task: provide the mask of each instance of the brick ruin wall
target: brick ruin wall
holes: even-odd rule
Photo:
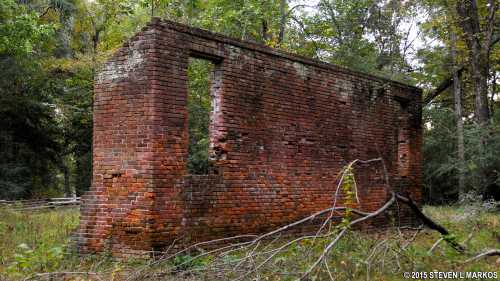
[[[84,195],[77,243],[80,253],[111,251],[116,257],[145,255],[146,251],[163,249],[177,239],[190,243],[241,234],[253,234],[271,230],[331,206],[338,180],[337,175],[346,164],[355,159],[383,158],[390,182],[387,186],[381,161],[356,166],[355,172],[360,202],[356,207],[366,211],[375,210],[387,201],[391,190],[407,192],[419,203],[421,198],[422,144],[421,119],[421,91],[417,88],[283,52],[255,43],[240,41],[206,31],[155,19],[120,49],[105,65],[96,78],[94,110],[93,159],[93,179],[90,191]],[[215,64],[211,89],[213,111],[210,117],[210,150],[213,168],[209,175],[189,175],[186,167],[188,155],[187,69],[189,57],[209,59]],[[414,219],[406,210],[399,209],[397,223],[408,224]],[[386,215],[374,219],[368,224],[379,225],[389,222]]]

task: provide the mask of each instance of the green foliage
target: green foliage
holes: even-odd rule
[[[408,35],[402,30],[403,20],[413,20],[416,16],[412,2],[367,0],[359,1],[323,0],[319,1],[317,13],[311,16],[306,15],[301,18],[304,28],[304,32],[314,39],[315,52],[313,55],[330,62],[369,73],[388,77],[410,83],[415,83],[406,73],[410,68],[407,55],[408,44]]]
[[[0,278],[4,277],[8,280],[22,280],[34,273],[55,271],[64,272],[98,272],[103,280],[115,280],[123,276],[132,276],[132,273],[146,266],[146,271],[132,280],[150,280],[145,275],[160,273],[163,279],[187,278],[205,280],[231,280],[242,275],[240,271],[232,271],[242,258],[262,250],[269,252],[289,241],[284,237],[263,241],[255,251],[252,246],[220,256],[208,255],[195,259],[201,252],[177,256],[170,262],[113,261],[106,254],[81,258],[66,248],[67,242],[72,232],[78,224],[79,212],[75,209],[61,209],[41,213],[19,213],[1,209],[0,224]],[[437,232],[425,230],[413,238],[414,231],[399,231],[393,228],[373,234],[356,231],[348,232],[336,245],[326,259],[332,275],[338,280],[365,280],[368,273],[371,280],[401,280],[402,273],[408,271],[497,271],[494,257],[467,264],[462,263],[467,257],[458,253],[445,243],[440,244],[431,255],[427,253],[429,249],[440,236]],[[462,242],[473,232],[473,238],[467,244],[467,248],[473,253],[498,246],[498,227],[500,220],[499,214],[478,205],[457,207],[434,207],[424,206],[424,213],[446,227],[453,235],[447,238]],[[333,236],[306,239],[291,245],[259,269],[260,278],[264,280],[287,280],[283,276],[289,277],[294,280],[318,257]],[[320,266],[311,277],[317,280],[329,280],[325,266]],[[265,257],[254,256],[254,264],[259,264],[264,261]],[[175,270],[173,275],[164,275],[171,270]],[[215,263],[220,264],[212,271],[210,270]]]
[[[188,111],[189,133],[189,148],[188,169],[191,174],[207,174],[209,169],[209,122],[211,106],[210,87],[210,80],[213,70],[213,64],[205,60],[191,59],[188,69]]]
[[[343,65],[363,70],[369,70],[375,64],[375,60],[376,48],[368,39],[364,38],[366,25],[369,16],[368,9],[375,2],[370,0],[366,1],[320,1],[318,15],[312,18],[309,25],[313,33],[321,36],[322,48],[329,55],[328,59],[334,63]]]
[[[23,244],[18,245],[18,252],[14,256],[14,260],[7,268],[6,272],[12,276],[19,277],[39,272],[53,271],[58,268],[63,260],[63,248],[58,246],[54,247],[48,249],[42,245],[39,245],[36,250],[23,243]]]
[[[450,169],[449,165],[444,166],[443,163],[454,163],[452,159],[456,151],[455,147],[454,136],[455,129],[454,122],[454,116],[452,111],[448,109],[429,108],[424,110],[424,143],[423,147],[424,165],[424,186],[427,200],[435,202],[443,203],[457,197],[458,192],[457,185],[457,177],[454,170]]]
[[[65,65],[62,60],[58,58],[62,51],[61,44],[71,35],[64,25],[75,10],[73,4],[65,1],[52,1],[40,3],[21,4],[10,0],[1,2],[0,23],[0,105],[0,198],[21,198],[43,196],[61,196],[61,173],[67,164],[68,154],[73,154],[81,171],[88,171],[92,120],[91,115],[93,71],[88,67],[71,63]],[[89,185],[89,173],[76,173],[87,176],[78,182]]]
[[[479,126],[474,123],[468,125],[464,133],[466,149],[466,177],[470,186],[470,190],[489,197],[494,196],[499,199],[500,191],[500,158],[498,154],[500,150],[500,119],[497,119],[500,115],[496,115],[492,123],[487,126]],[[483,171],[487,171],[486,175]]]
[[[193,0],[186,1],[178,0],[158,0],[154,1],[143,1],[143,6],[151,9],[151,3],[154,3],[153,11],[155,16],[157,16],[222,33],[233,37],[262,42],[272,46],[277,44],[279,30],[280,16],[279,7],[281,1],[271,0],[213,0],[209,1]]]
[[[26,6],[18,5],[15,0],[4,0],[0,2],[0,57],[11,56],[27,56],[32,54],[43,42],[49,38],[53,31],[53,27],[51,25],[41,24],[37,21],[38,15],[32,11],[28,11]]]
[[[176,270],[181,271],[192,269],[202,268],[202,267],[207,265],[211,262],[212,258],[210,255],[199,257],[188,255],[178,255],[174,258],[173,262],[173,266]]]
[[[458,200],[458,176],[459,162],[456,150],[456,131],[453,112],[449,108],[432,107],[424,109],[424,144],[423,148],[424,158],[424,185],[427,201],[435,203],[441,203]],[[470,120],[466,120],[464,129],[465,149],[465,175],[467,190],[483,196],[485,200],[491,197],[498,196],[500,159],[497,154],[500,149],[500,130],[498,116],[493,117],[492,124],[485,127],[479,126]],[[490,171],[487,175],[479,171]]]
[[[445,91],[435,98],[433,104],[424,109],[424,123],[428,125],[424,132],[424,182],[428,201],[434,203],[441,203],[445,201],[455,201],[458,197],[458,174],[463,171],[465,182],[465,190],[481,196],[485,199],[494,197],[497,201],[500,197],[499,172],[500,158],[497,152],[500,145],[499,115],[493,116],[487,125],[477,126],[477,115],[472,79],[469,74],[470,66],[470,52],[464,39],[464,32],[459,25],[462,20],[458,17],[456,7],[457,1],[438,1],[426,0],[416,2],[428,13],[428,17],[421,25],[421,30],[428,42],[439,42],[420,49],[417,55],[421,67],[419,72],[414,75],[420,82],[422,86],[431,90],[439,85],[451,75],[453,63],[450,55],[451,45],[450,38],[452,33],[457,35],[456,48],[457,57],[456,62],[458,68],[465,66],[459,80],[462,90],[462,106],[464,125],[465,164],[459,159],[457,150],[458,134],[454,109],[454,99],[452,90]],[[494,80],[490,84],[489,101],[490,111],[497,113],[499,104],[498,95]],[[490,52],[491,68],[490,76],[497,77],[498,62],[498,46]],[[485,1],[478,1],[478,7],[481,24],[485,24],[486,16],[488,7]]]
[[[45,80],[44,73],[40,66],[25,60],[16,60],[11,57],[0,58],[0,68],[4,71],[0,81],[0,136],[0,184],[0,198],[13,198],[31,196],[38,190],[47,189],[57,181],[54,169],[57,164],[58,153],[60,146],[57,140],[60,134],[55,118],[56,113],[50,95],[53,89],[49,81]]]
[[[78,224],[79,211],[76,209],[71,209],[52,211],[33,213],[22,213],[6,209],[0,209],[0,277],[5,271],[11,278],[29,275],[36,272],[53,271],[59,269],[64,262],[69,262],[65,259],[66,249],[66,243],[68,242],[69,236]]]
[[[355,198],[357,190],[354,174],[353,170],[352,165],[349,165],[344,172],[344,176],[343,176],[341,188],[343,197],[343,205],[347,207],[342,218],[341,222],[338,226],[339,228],[348,227],[351,222],[352,218],[352,211],[351,207],[355,204]]]
[[[80,194],[90,187],[92,164],[92,106],[93,78],[100,66],[124,41],[142,28],[153,15],[222,33],[237,38],[259,42],[288,51],[432,89],[450,74],[449,35],[452,30],[458,35],[457,48],[458,62],[467,65],[469,51],[456,20],[455,2],[427,0],[401,1],[363,0],[359,1],[321,0],[313,7],[308,2],[306,7],[293,1],[271,0],[172,0],[136,1],[101,0],[93,1],[77,0],[25,1],[3,0],[0,6],[0,198],[17,198],[67,194],[66,186]],[[456,197],[457,175],[456,138],[453,120],[451,95],[446,91],[424,112],[426,123],[433,123],[432,129],[426,129],[424,143],[424,179],[428,200],[435,202],[447,201]],[[490,196],[498,189],[499,174],[498,139],[498,116],[486,127],[474,127],[471,122],[474,105],[470,78],[465,70],[462,77],[464,108],[466,119],[466,175],[468,189]],[[188,110],[189,114],[189,149],[188,170],[194,174],[206,174],[210,168],[208,126],[211,107],[209,94],[211,66],[208,62],[194,61],[188,68],[189,82]],[[491,77],[498,80],[500,49],[499,44],[491,50]],[[426,43],[414,47],[410,34],[418,30]],[[485,1],[479,1],[479,13],[483,26],[487,13]],[[498,107],[498,98],[490,98],[491,108]],[[497,91],[491,78],[490,94]]]

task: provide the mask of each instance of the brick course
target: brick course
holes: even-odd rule
[[[262,233],[304,217],[332,205],[339,171],[352,160],[383,157],[393,190],[409,193],[418,203],[421,197],[422,145],[421,118],[421,89],[276,50],[259,44],[232,39],[221,35],[171,22],[155,19],[121,48],[105,65],[96,78],[95,86],[93,152],[93,178],[91,190],[84,195],[78,237],[78,247],[81,254],[109,250],[116,256],[147,256],[147,251],[160,250],[171,244],[174,239],[181,238],[184,244],[241,234]],[[186,167],[188,154],[187,71],[189,57],[209,59],[216,64],[211,89],[213,108],[210,118],[210,135],[213,170],[209,175],[188,175]],[[389,196],[381,162],[357,165],[355,171],[360,201],[359,208],[369,212],[383,205]],[[398,210],[400,223],[409,224],[413,219],[406,210]],[[385,216],[372,221],[373,225],[388,223]]]

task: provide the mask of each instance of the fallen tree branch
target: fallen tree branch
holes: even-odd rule
[[[58,276],[63,275],[61,276],[72,275],[81,275],[92,276],[94,277],[98,280],[104,280],[102,279],[101,279],[98,273],[94,272],[49,272],[45,273],[37,273],[33,276],[24,279],[25,281],[28,280],[34,280],[35,278],[38,280],[43,277],[47,279],[48,280],[52,280],[51,277],[54,276]]]
[[[187,253],[191,250],[199,247],[204,245],[208,245],[216,243],[220,243],[225,241],[256,237],[256,235],[235,235],[237,236],[228,237],[197,243],[174,253],[165,257],[153,261],[142,268],[134,272],[134,273],[127,277],[126,281],[130,280],[134,280],[134,278],[138,277],[143,271],[150,267],[154,265],[160,264],[161,262],[169,260],[181,254]],[[231,244],[222,248],[223,249],[215,249],[220,250],[234,247],[238,246],[243,245],[250,242],[241,242],[239,243]],[[167,255],[169,251],[173,246],[176,242],[177,239],[172,242],[167,251],[163,252],[158,252]],[[192,261],[192,259],[187,261],[188,262]]]
[[[470,258],[463,262],[464,263],[469,263],[485,257],[492,256],[500,256],[500,249],[490,249],[473,256],[475,257]]]
[[[328,266],[327,256],[342,238],[356,225],[382,214],[399,202],[409,206],[410,210],[415,214],[426,227],[439,232],[443,236],[432,247],[428,253],[432,252],[439,243],[444,240],[460,253],[465,253],[465,247],[456,241],[447,229],[424,214],[410,197],[391,192],[391,197],[377,211],[367,212],[347,207],[337,207],[336,202],[339,195],[339,187],[347,170],[357,163],[369,163],[381,160],[389,193],[390,187],[386,168],[382,157],[366,161],[354,160],[339,173],[340,177],[333,201],[333,206],[315,213],[269,232],[259,235],[244,235],[198,243],[152,263],[147,266],[170,260],[180,255],[189,253],[189,249],[196,249],[200,246],[204,246],[216,242],[226,242],[239,238],[236,243],[205,252],[203,251],[179,264],[169,265],[165,271],[155,274],[163,276],[174,273],[198,272],[211,270],[217,273],[217,279],[221,276],[221,272],[227,270],[233,280],[245,280],[251,275],[259,276],[262,269],[269,266],[270,262],[292,245],[297,245],[301,241],[312,239],[314,245],[315,238],[328,238],[327,245],[321,249],[319,257],[313,259],[313,263],[302,273],[286,273],[294,275],[300,280],[308,279],[314,271],[324,265],[330,279],[334,277]],[[297,226],[323,216],[327,218],[316,235],[304,235],[268,249],[281,234]],[[327,232],[323,235],[319,235],[325,224],[332,219],[334,212],[349,212],[358,215],[351,222],[347,220],[333,230]],[[397,268],[401,269],[400,258],[408,258],[405,252],[406,248],[415,240],[421,228],[419,226],[409,240],[405,240],[401,247],[401,251],[391,249],[390,254],[396,257]],[[381,259],[382,267],[384,267],[385,256],[389,249],[388,243],[382,241],[374,248],[365,261],[367,265],[367,278],[368,280],[372,260],[381,246],[385,244],[385,250]],[[205,266],[193,268],[187,271],[181,268],[196,260],[209,255],[214,257],[212,262]],[[500,250],[489,250],[466,261],[467,262],[475,260],[484,256],[499,255]],[[245,253],[242,257],[237,259],[229,258],[235,252]],[[140,277],[142,270],[131,275],[128,279]],[[261,242],[268,239],[274,241],[262,247]],[[244,238],[249,240],[240,242]],[[400,231],[399,236],[404,238]]]
[[[403,196],[393,192],[391,197],[384,205],[374,212],[369,213],[354,209],[351,211],[361,216],[341,228],[321,236],[316,235],[302,236],[292,240],[274,249],[264,251],[269,245],[257,251],[261,241],[267,238],[276,237],[272,235],[278,234],[293,227],[333,211],[345,211],[346,207],[341,207],[329,208],[315,213],[307,217],[272,231],[256,237],[250,241],[242,242],[223,247],[210,251],[202,253],[179,264],[174,266],[161,274],[167,274],[177,272],[176,269],[197,259],[218,252],[216,260],[222,258],[231,252],[242,250],[252,247],[250,252],[240,259],[229,261],[224,261],[218,265],[231,266],[233,273],[242,273],[234,280],[242,280],[254,273],[258,275],[261,269],[277,256],[290,246],[296,244],[300,241],[309,239],[333,237],[328,244],[322,251],[320,255],[305,273],[298,276],[298,280],[303,280],[308,278],[316,268],[323,264],[328,272],[328,277],[333,279],[333,273],[328,269],[327,256],[335,246],[345,235],[355,225],[379,215],[386,211],[398,201],[402,202],[407,205],[428,228],[438,231],[442,236],[432,247],[429,251],[430,253],[441,241],[445,240],[458,251],[465,252],[465,247],[451,239],[447,239],[446,236],[451,236],[449,231],[444,227],[434,221],[423,213],[409,196]],[[483,252],[463,262],[467,263],[488,256],[500,255],[500,250],[495,249]],[[404,257],[404,251],[408,244],[415,239],[420,229],[418,227],[416,232],[406,244],[401,248],[403,252],[398,251],[394,253],[399,260],[400,253]],[[211,263],[209,267],[192,269],[194,271],[203,271],[209,268],[217,271],[218,266],[217,263]],[[369,269],[370,268],[371,258],[376,254],[374,249],[368,257],[366,262]],[[168,257],[164,261],[172,258],[181,253],[186,253],[185,249],[175,254]],[[253,258],[258,258],[259,256],[265,259],[259,263]],[[237,269],[247,261],[247,266],[241,270]],[[220,239],[217,241],[235,239],[231,238]],[[385,242],[381,242],[375,248],[377,248]],[[397,259],[398,268],[402,268]],[[210,242],[204,242],[200,245],[208,244]],[[249,234],[248,238],[253,237]]]
[[[316,218],[329,212],[336,211],[344,211],[349,208],[343,207],[332,207],[315,213],[298,221],[292,223],[279,228],[273,231],[264,234],[260,236],[252,235],[242,235],[226,238],[219,239],[198,243],[157,261],[153,262],[150,266],[165,261],[172,259],[180,254],[185,253],[190,249],[216,242],[219,242],[225,240],[230,240],[238,238],[251,237],[257,237],[254,239],[249,241],[233,244],[207,252],[202,253],[183,262],[173,267],[173,270],[189,263],[197,259],[222,250],[239,247],[249,247],[267,238],[279,233]],[[279,248],[272,254],[270,258],[263,263],[258,265],[255,269],[257,269],[261,267],[269,260],[282,250],[295,243],[301,240],[318,237],[316,236],[304,236],[292,241]],[[370,213],[355,209],[348,209],[353,213],[362,216],[368,216]],[[126,279],[131,280],[136,277],[139,272],[137,272]],[[251,255],[246,258],[252,257],[254,255]]]
[[[356,224],[381,214],[391,206],[393,205],[396,200],[396,196],[394,192],[390,200],[380,208],[374,212],[370,213],[363,217],[357,219],[351,222],[346,226],[342,228],[338,235],[327,245],[320,256],[306,272],[302,276],[299,280],[303,280],[322,262],[325,257],[330,251],[331,249],[340,239],[347,231],[350,228]]]
[[[336,189],[334,196],[333,201],[332,211],[328,217],[322,225],[317,232],[319,234],[326,224],[333,216],[333,210],[335,210],[339,193],[340,188],[343,184],[344,178],[349,170],[356,164],[359,163],[364,164],[368,164],[374,162],[381,161],[383,164],[383,159],[384,158],[381,157],[372,159],[366,160],[364,160],[356,159],[352,161],[340,171],[340,178],[338,183]],[[358,204],[360,203],[357,189],[356,184],[354,181],[354,186],[355,190],[356,200]],[[384,167],[384,173],[385,171],[385,165]]]
[[[348,209],[349,208],[343,207],[334,207],[326,209],[325,209],[321,211],[317,212],[312,215],[295,222],[282,227],[270,232],[260,236],[251,242],[255,242],[254,243],[272,235],[286,230],[293,227],[311,220],[326,213],[336,211],[344,211]],[[370,213],[355,209],[349,209],[351,212],[362,216],[366,216],[370,214]]]
[[[451,76],[446,77],[433,91],[429,92],[425,98],[424,97],[423,105],[426,105],[433,101],[433,100],[443,92],[449,88],[453,83],[453,75],[449,75]],[[465,68],[465,67],[462,65],[457,71],[459,78]]]
[[[454,249],[461,253],[465,253],[465,248],[453,239],[450,238],[450,234],[448,230],[425,215],[413,201],[410,197],[406,197],[396,194],[396,198],[410,207],[410,208],[425,225],[431,229],[438,231],[442,235],[444,240],[450,244]]]

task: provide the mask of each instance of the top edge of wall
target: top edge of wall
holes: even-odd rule
[[[422,89],[418,87],[384,77],[337,65],[300,55],[273,48],[260,43],[232,38],[231,37],[203,29],[156,17],[154,17],[143,30],[146,30],[158,25],[166,27],[182,33],[184,33],[199,37],[216,41],[227,44],[272,55],[281,57],[290,60],[325,69],[332,70],[349,74],[359,75],[369,79],[381,82],[387,82],[401,87],[410,89],[418,93],[422,94]]]

